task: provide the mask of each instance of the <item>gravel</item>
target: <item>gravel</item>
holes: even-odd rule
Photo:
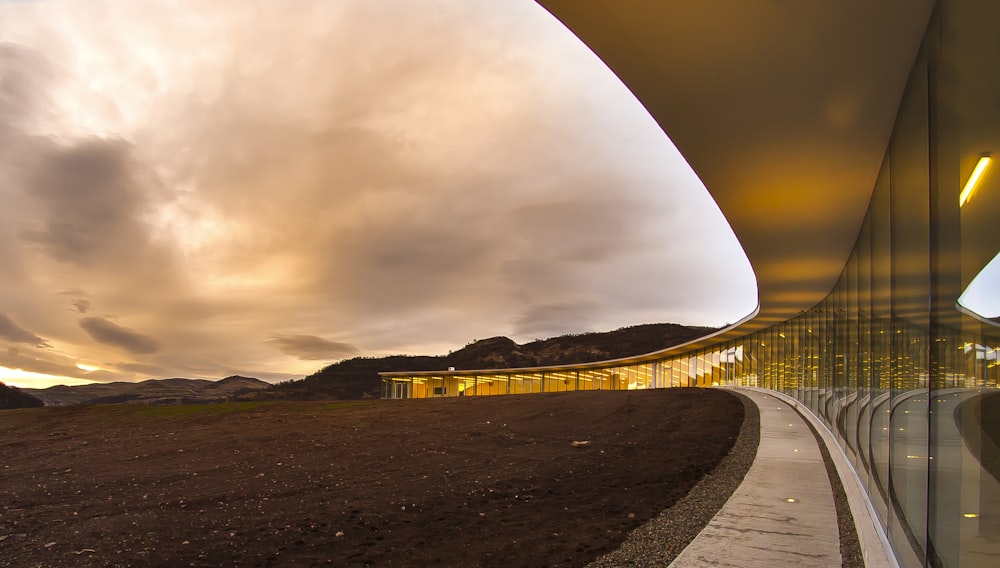
[[[741,483],[755,458],[759,442],[760,428],[759,410],[755,404],[746,397],[733,391],[728,391],[740,398],[745,408],[745,418],[739,435],[730,452],[712,473],[706,476],[683,498],[674,505],[631,533],[621,547],[589,564],[587,568],[660,567],[669,565],[701,531],[717,513]]]

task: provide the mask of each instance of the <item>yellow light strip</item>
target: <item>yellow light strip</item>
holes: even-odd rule
[[[990,156],[985,155],[980,157],[970,177],[966,183],[959,197],[959,204],[961,208],[969,199],[977,184],[991,160]]]

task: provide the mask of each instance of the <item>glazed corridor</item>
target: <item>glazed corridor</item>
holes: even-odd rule
[[[857,241],[834,288],[819,305],[781,324],[696,351],[685,351],[683,346],[637,358],[595,364],[533,369],[383,374],[383,398],[472,396],[582,390],[611,390],[720,385],[754,386],[782,391],[804,403],[826,422],[857,471],[900,566],[1000,566],[1000,330],[997,313],[960,308],[959,297],[1000,252],[1000,165],[986,169],[970,199],[960,207],[959,196],[982,155],[1000,151],[1000,80],[995,63],[1000,50],[1000,2],[956,0],[939,2],[912,72]],[[981,286],[976,306],[1000,306],[1000,289]]]

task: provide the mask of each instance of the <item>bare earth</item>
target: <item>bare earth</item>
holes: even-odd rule
[[[621,543],[625,535],[677,501],[730,450],[745,415],[740,399],[726,392],[707,389],[667,389],[625,392],[581,392],[476,398],[336,403],[253,403],[152,407],[116,405],[0,411],[0,566],[524,566],[582,566]]]

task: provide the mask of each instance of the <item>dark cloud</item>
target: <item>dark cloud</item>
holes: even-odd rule
[[[511,230],[522,238],[531,242],[537,255],[531,256],[561,263],[575,263],[579,262],[606,265],[615,254],[639,244],[639,234],[634,228],[649,223],[655,213],[636,201],[635,191],[621,185],[633,182],[610,176],[605,172],[598,177],[582,180],[568,180],[575,189],[571,193],[552,191],[539,203],[528,203],[513,210],[510,215]],[[620,193],[609,191],[614,186]]]
[[[45,154],[28,191],[44,206],[42,228],[25,230],[25,238],[40,245],[55,259],[87,266],[109,255],[119,256],[125,254],[133,256],[146,240],[146,231],[138,219],[143,210],[143,188],[132,158],[130,145],[120,140],[90,139],[75,144],[54,148]]]
[[[90,317],[80,320],[79,325],[96,341],[103,344],[123,349],[132,353],[141,354],[147,354],[156,352],[162,347],[161,343],[153,338],[125,328],[109,320],[98,317]]]
[[[314,335],[282,334],[273,334],[267,342],[274,345],[283,352],[303,360],[330,360],[339,359],[359,352],[355,346],[347,343],[333,341]]]
[[[5,339],[10,342],[26,344],[38,347],[48,347],[49,345],[44,339],[18,325],[6,314],[0,313],[0,339]]]
[[[86,299],[74,299],[71,303],[77,311],[78,313],[85,314],[90,310],[91,306],[91,302]]]

